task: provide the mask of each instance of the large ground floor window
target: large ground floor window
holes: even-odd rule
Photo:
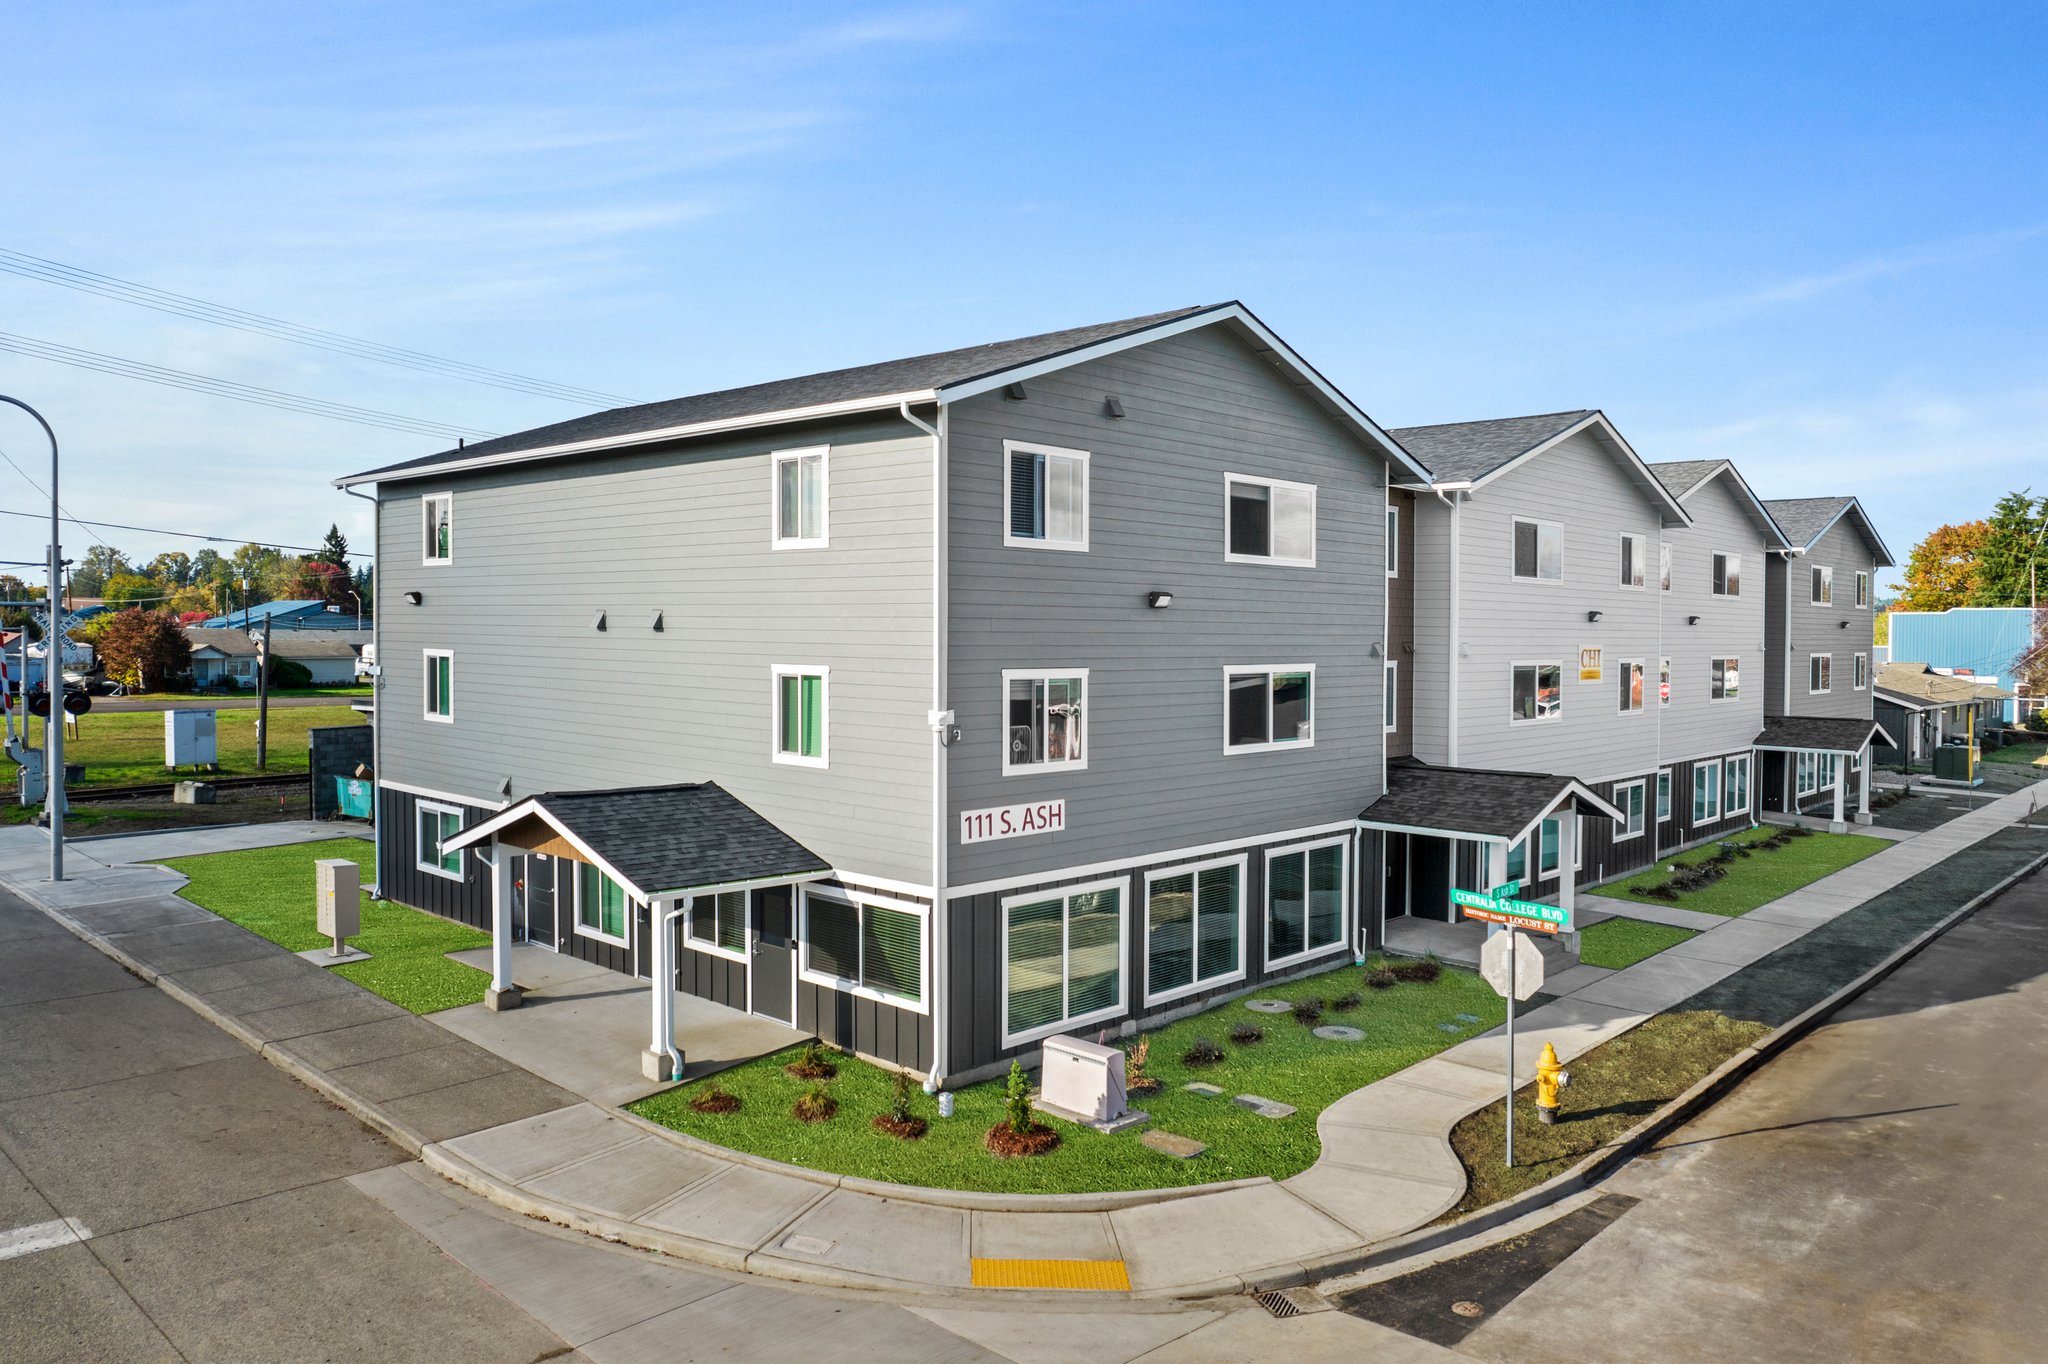
[[[1267,853],[1266,864],[1266,963],[1270,967],[1331,950],[1344,943],[1347,906],[1347,839],[1340,839]]]
[[[627,900],[623,886],[592,863],[578,862],[577,867],[576,894],[576,929],[583,935],[601,938],[622,945],[628,943]]]
[[[804,898],[801,974],[808,981],[848,992],[868,995],[893,1003],[922,1005],[925,968],[925,915],[907,910],[843,898],[829,893],[807,892]]]
[[[463,812],[456,807],[421,801],[416,806],[418,825],[417,833],[416,864],[419,869],[441,877],[459,880],[463,879],[462,851],[443,851],[442,844],[460,833],[463,827]]]
[[[747,959],[749,946],[748,895],[743,890],[695,897],[688,915],[687,939],[693,948],[742,961]]]
[[[1038,1038],[1070,1027],[1115,1016],[1125,1009],[1123,961],[1124,918],[1128,881],[1117,879],[1045,893],[1015,896],[1003,902],[1005,1046]]]
[[[1150,1003],[1185,994],[1205,986],[1243,978],[1242,931],[1242,895],[1247,859],[1240,857],[1207,864],[1167,870],[1148,876],[1146,903],[1146,1001]]]

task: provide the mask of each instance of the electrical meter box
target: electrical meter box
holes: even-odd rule
[[[360,866],[351,859],[323,859],[316,862],[316,894],[317,932],[333,940],[338,951],[347,938],[355,936],[361,932]]]
[[[164,711],[165,765],[170,768],[217,765],[217,746],[216,713],[213,709],[179,709]]]
[[[1122,1050],[1063,1035],[1047,1038],[1042,1049],[1041,1102],[1048,1107],[1077,1114],[1085,1121],[1114,1121],[1126,1112],[1125,1059]]]

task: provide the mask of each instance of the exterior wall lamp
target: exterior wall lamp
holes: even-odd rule
[[[416,590],[408,590],[403,593],[403,599],[410,605],[416,606],[421,604],[423,599],[421,592]]]
[[[1596,610],[1588,610],[1586,619],[1590,622],[1599,622],[1602,618],[1603,612]]]
[[[1147,594],[1147,600],[1148,606],[1154,609],[1169,609],[1173,602],[1173,593],[1166,591],[1152,591]]]
[[[1697,626],[1700,622],[1702,618],[1697,615],[1691,615],[1686,618],[1686,623],[1690,626]]]

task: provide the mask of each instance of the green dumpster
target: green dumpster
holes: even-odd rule
[[[371,783],[364,779],[345,777],[335,777],[338,811],[345,817],[367,819],[371,817],[372,803]]]

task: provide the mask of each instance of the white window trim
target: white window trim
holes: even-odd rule
[[[1868,691],[1869,681],[1869,662],[1867,653],[1858,652],[1852,655],[1852,691]]]
[[[1092,686],[1087,668],[1002,669],[998,709],[1000,741],[999,752],[1004,776],[1025,776],[1086,770],[1092,747],[1090,717],[1093,706]],[[1010,685],[1013,680],[1043,680],[1078,678],[1082,681],[1082,711],[1080,728],[1082,756],[1078,759],[1018,764],[1011,761],[1008,738],[1009,722],[1008,710]]]
[[[1509,723],[1511,727],[1529,726],[1552,723],[1562,723],[1565,668],[1561,660],[1511,661],[1509,667],[1510,696]],[[1514,708],[1514,671],[1523,668],[1541,669],[1545,667],[1554,667],[1558,669],[1559,685],[1558,703],[1555,710],[1548,716],[1538,715],[1526,718],[1516,715]]]
[[[1526,517],[1512,516],[1511,521],[1509,555],[1510,581],[1518,583],[1562,584],[1565,580],[1564,549],[1564,528],[1562,523],[1547,523]],[[1537,527],[1537,575],[1526,577],[1515,573],[1515,527],[1524,524]],[[1540,576],[1542,530],[1546,528],[1557,530],[1559,541],[1559,576],[1555,579]]]
[[[1353,936],[1353,873],[1350,835],[1342,836],[1267,848],[1262,855],[1262,876],[1260,912],[1262,963],[1267,971],[1328,956],[1350,950]],[[1300,852],[1304,855],[1328,845],[1341,848],[1340,885],[1341,889],[1340,932],[1334,943],[1282,957],[1269,956],[1270,935],[1267,930],[1270,919],[1271,867],[1275,858]],[[1304,918],[1304,939],[1308,935]]]
[[[1400,513],[1399,506],[1390,502],[1387,507],[1387,538],[1386,551],[1387,567],[1386,576],[1390,579],[1399,579]]]
[[[571,923],[575,935],[626,948],[630,952],[633,946],[632,938],[638,918],[636,902],[629,893],[624,896],[624,920],[626,931],[623,936],[615,936],[587,926],[582,922],[581,910],[584,897],[582,865],[592,865],[601,877],[606,874],[593,863],[580,863],[571,859],[562,859],[575,868],[570,878],[572,884]]]
[[[1710,551],[1709,556],[1709,595],[1721,597],[1739,597],[1741,593],[1742,567],[1742,557],[1738,552],[1718,551]],[[1716,557],[1725,560],[1728,568],[1732,569],[1735,582],[1735,590],[1731,592],[1715,588],[1713,577],[1713,562]],[[1723,579],[1724,585],[1729,575],[1724,572]]]
[[[1618,538],[1617,561],[1617,586],[1623,590],[1638,591],[1650,591],[1650,573],[1646,562],[1649,537],[1640,533],[1620,532]],[[1642,576],[1643,582],[1635,583],[1620,580],[1621,555],[1619,546],[1624,546],[1634,542],[1636,569]]]
[[[771,669],[770,732],[771,758],[774,763],[817,769],[828,769],[830,764],[830,668],[824,665],[772,664]],[[785,676],[814,676],[821,677],[820,755],[816,758],[783,752],[780,748],[781,726],[781,682]]]
[[[1855,586],[1855,598],[1852,602],[1852,609],[1867,610],[1871,607],[1870,572],[1858,570],[1854,574]]]
[[[1650,699],[1647,694],[1649,679],[1646,662],[1642,660],[1621,660],[1614,665],[1621,676],[1617,680],[1627,676],[1627,670],[1634,668],[1638,676],[1637,693],[1642,699],[1640,705],[1632,708],[1621,705],[1619,692],[1617,692],[1617,715],[1646,715],[1650,709]]]
[[[1708,696],[1710,704],[1739,704],[1741,700],[1739,689],[1740,656],[1712,656],[1710,660],[1708,683]],[[1735,695],[1722,695],[1717,697],[1713,695],[1712,666],[1717,661],[1724,665],[1724,679],[1726,671],[1725,664],[1732,662],[1737,664],[1737,690]]]
[[[1126,876],[1005,896],[1001,901],[998,923],[1002,985],[999,1006],[1004,1048],[1012,1047],[1117,1017],[1128,1008],[1130,955],[1128,950],[1131,919],[1130,877]],[[1007,951],[1009,943],[1008,914],[1013,906],[1059,898],[1062,902],[1062,977],[1067,980],[1068,950],[1066,935],[1067,904],[1074,896],[1113,888],[1118,890],[1119,926],[1118,997],[1114,1005],[1015,1034],[1008,1031],[1009,961]]]
[[[1809,605],[1819,605],[1832,607],[1832,592],[1833,570],[1832,565],[1809,565]],[[1814,585],[1817,574],[1826,596],[1814,596]]]
[[[453,669],[454,651],[447,649],[430,649],[423,649],[422,703],[424,719],[431,722],[452,724],[454,720],[453,681]],[[447,692],[448,712],[445,716],[432,710],[432,689],[430,683],[433,659],[444,658],[449,662]]]
[[[1720,796],[1722,808],[1720,818],[1724,819],[1734,815],[1747,813],[1751,810],[1753,801],[1752,786],[1752,765],[1750,756],[1746,754],[1726,756],[1722,761],[1722,768]],[[1733,804],[1729,794],[1731,789],[1730,774],[1739,764],[1742,771],[1744,800],[1739,807]]]
[[[1832,673],[1832,654],[1823,652],[1808,654],[1808,670],[1809,684],[1807,689],[1808,695],[1823,695],[1831,693]],[[1824,659],[1827,665],[1825,669],[1824,685],[1814,686],[1815,667],[1813,663]]]
[[[1663,656],[1660,660],[1660,667],[1658,675],[1658,703],[1660,707],[1670,705],[1670,690],[1672,675],[1672,659]]]
[[[751,890],[732,892],[744,896],[743,926],[745,946],[737,951],[709,941],[694,938],[689,931],[700,913],[711,916],[714,939],[716,932],[716,894],[699,894],[695,896],[681,926],[682,945],[693,951],[750,965],[754,936]],[[629,895],[627,901],[629,922],[634,918],[633,903]],[[604,936],[592,932],[589,936]],[[680,903],[681,897],[677,897],[675,903]]]
[[[1144,875],[1144,903],[1141,921],[1141,996],[1146,1007],[1180,998],[1244,979],[1248,971],[1247,914],[1250,898],[1249,853],[1192,863],[1186,863],[1150,869]],[[1155,994],[1150,991],[1150,952],[1149,909],[1152,886],[1155,880],[1193,874],[1199,880],[1199,872],[1225,864],[1238,867],[1238,966],[1234,972],[1195,980],[1188,985]],[[1199,927],[1199,908],[1197,904],[1196,923]],[[1198,956],[1200,943],[1197,937],[1196,950]]]
[[[1312,568],[1316,566],[1318,549],[1319,509],[1317,485],[1226,471],[1224,478],[1223,505],[1223,537],[1224,559],[1226,563]],[[1310,500],[1311,534],[1310,554],[1306,559],[1284,557],[1274,554],[1264,556],[1236,554],[1230,551],[1230,491],[1232,483],[1239,483],[1306,492]]]
[[[453,814],[460,821],[464,819],[464,811],[459,807],[438,802],[420,800],[415,803],[415,858],[417,870],[449,880],[460,882],[466,879],[462,872],[450,872],[437,862],[425,859],[420,841],[420,818],[424,813]]]
[[[830,444],[773,451],[770,456],[770,483],[771,549],[776,551],[820,549],[829,547],[831,446]],[[780,501],[780,470],[783,464],[812,456],[820,456],[820,533],[814,537],[784,537],[781,532]]]
[[[1228,755],[1313,748],[1317,724],[1318,690],[1315,664],[1274,665],[1262,664],[1228,665],[1222,671],[1222,726],[1223,752]],[[1310,686],[1309,733],[1306,739],[1272,740],[1262,743],[1232,745],[1229,733],[1229,698],[1230,680],[1233,675],[1262,674],[1267,678],[1266,694],[1268,711],[1268,731],[1271,732],[1271,680],[1275,675],[1301,673],[1308,675]]]
[[[1548,816],[1539,820],[1533,835],[1534,843],[1531,847],[1531,836],[1525,836],[1510,847],[1522,847],[1525,872],[1524,881],[1530,885],[1554,878],[1561,878],[1561,864],[1547,869],[1541,866],[1542,850],[1542,830],[1545,825],[1557,825],[1559,830],[1558,842],[1561,848],[1562,816]],[[1579,816],[1574,852],[1574,874],[1583,870],[1585,839],[1584,835],[1585,817]],[[1535,864],[1534,871],[1530,870],[1532,858]]]
[[[931,907],[844,889],[814,889],[804,886],[798,895],[798,977],[801,981],[929,1017],[931,1010]],[[808,921],[812,896],[854,908],[863,918],[870,907],[912,914],[920,920],[920,999],[896,996],[810,966]],[[858,937],[864,952],[865,935]]]
[[[1627,832],[1625,824],[1618,826],[1624,831],[1614,835],[1610,842],[1617,843],[1630,841],[1644,836],[1645,832],[1657,822],[1654,817],[1653,794],[1646,779],[1637,779],[1616,784],[1613,788],[1615,806],[1627,813],[1627,804],[1622,794],[1632,787],[1641,792],[1643,801],[1641,827],[1632,832]]]
[[[1385,692],[1383,699],[1384,733],[1396,733],[1399,727],[1399,664],[1398,660],[1386,660],[1383,671]],[[1312,681],[1311,714],[1311,734],[1313,734],[1313,685]],[[1391,712],[1393,719],[1385,720],[1385,712]]]
[[[1673,768],[1659,768],[1651,795],[1651,822],[1659,824],[1672,821],[1675,817],[1675,786]],[[1662,813],[1657,813],[1657,802],[1661,793]]]
[[[422,558],[422,566],[443,566],[453,562],[454,531],[453,527],[452,492],[427,493],[421,496],[421,522],[420,526]],[[427,530],[430,523],[430,509],[434,503],[444,503],[447,508],[447,520],[450,552],[446,555],[434,556],[427,553]]]
[[[1696,827],[1717,822],[1722,818],[1720,807],[1723,797],[1722,781],[1723,776],[1720,759],[1694,764],[1694,785],[1691,808],[1693,813],[1691,825]],[[1713,774],[1712,803],[1702,815],[1698,789],[1699,775],[1702,771]]]
[[[1659,539],[1659,591],[1671,591],[1674,571],[1674,555],[1672,542]]]
[[[1089,551],[1092,533],[1092,465],[1089,451],[1052,446],[1039,443],[1005,440],[1002,446],[1002,463],[1000,473],[1002,488],[1002,542],[1005,547],[1085,553]],[[1078,462],[1082,470],[1080,536],[1078,542],[1013,536],[1012,531],[1011,459],[1014,453],[1038,454],[1049,458],[1062,458]]]

